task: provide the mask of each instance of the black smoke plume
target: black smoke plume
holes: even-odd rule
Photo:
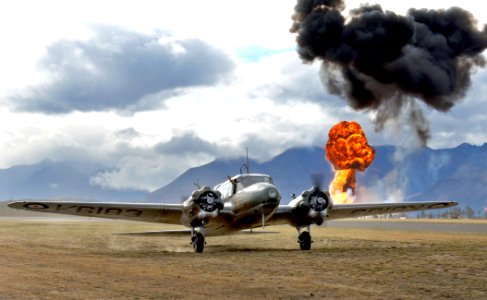
[[[352,10],[347,18],[341,14],[345,6],[343,0],[298,0],[293,17],[293,24],[290,31],[297,34],[298,53],[304,62],[311,62],[319,58],[322,62],[322,78],[329,91],[345,98],[354,109],[376,111],[376,128],[380,130],[388,120],[396,118],[405,110],[408,115],[408,119],[424,145],[430,136],[428,122],[419,107],[414,103],[415,99],[420,99],[429,106],[445,113],[464,97],[470,83],[470,77],[476,66],[484,66],[484,59],[481,53],[487,46],[487,26],[480,31],[472,14],[458,7],[442,10],[410,9],[406,16],[401,16],[389,11],[383,11],[380,5],[365,5],[357,9]]]

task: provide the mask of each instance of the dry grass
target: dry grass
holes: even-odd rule
[[[167,229],[172,227],[149,224],[112,221],[41,221],[12,220],[0,222],[0,299],[158,299],[175,298],[276,299],[338,298],[353,299],[416,299],[420,298],[487,299],[487,234],[464,234],[322,228],[313,228],[313,251],[298,251],[295,229],[289,227],[273,227],[281,234],[243,235],[208,238],[208,244],[203,254],[193,254],[188,237],[138,237],[113,235],[113,233],[147,231]]]

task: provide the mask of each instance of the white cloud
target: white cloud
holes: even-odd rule
[[[9,97],[8,104],[21,111],[37,111],[47,113],[64,113],[75,111],[134,110],[147,110],[161,105],[165,99],[193,86],[212,85],[231,74],[233,63],[224,52],[196,39],[177,40],[166,34],[156,35],[145,35],[111,26],[95,26],[95,37],[86,41],[74,40],[75,41],[62,40],[50,45],[45,56],[40,62],[40,66],[48,75],[48,82],[34,86]],[[165,40],[161,41],[161,35]]]

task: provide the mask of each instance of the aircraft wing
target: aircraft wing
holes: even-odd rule
[[[182,213],[182,204],[137,203],[96,202],[70,202],[48,201],[39,201],[26,200],[8,203],[9,208],[22,209],[30,211],[52,213],[65,214],[78,216],[117,219],[174,224],[181,224],[180,220]]]
[[[392,203],[368,203],[346,204],[335,204],[330,208],[328,210],[328,215],[327,220],[350,218],[375,215],[383,214],[408,212],[424,210],[445,208],[454,206],[458,204],[457,202],[449,201],[436,201],[432,202],[414,202]],[[287,205],[280,205],[276,212],[266,224],[273,225],[286,224],[290,224],[294,219],[292,206]]]
[[[447,201],[440,202],[436,201],[437,202],[414,202],[392,203],[373,203],[351,204],[336,204],[331,207],[328,212],[328,220],[368,216],[381,214],[398,213],[435,209],[445,208],[457,205],[457,202]]]

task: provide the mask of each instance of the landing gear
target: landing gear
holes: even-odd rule
[[[312,241],[311,240],[311,236],[309,232],[303,232],[299,235],[299,239],[300,249],[303,250],[310,250]]]
[[[298,238],[298,242],[300,245],[300,249],[303,250],[310,250],[311,248],[311,244],[312,242],[310,232],[310,227],[308,226],[298,226],[297,229],[299,234]],[[303,229],[304,227],[304,231]]]
[[[192,237],[191,239],[194,250],[197,253],[202,253],[204,249],[205,242],[204,231],[204,227],[197,227],[192,229]]]

